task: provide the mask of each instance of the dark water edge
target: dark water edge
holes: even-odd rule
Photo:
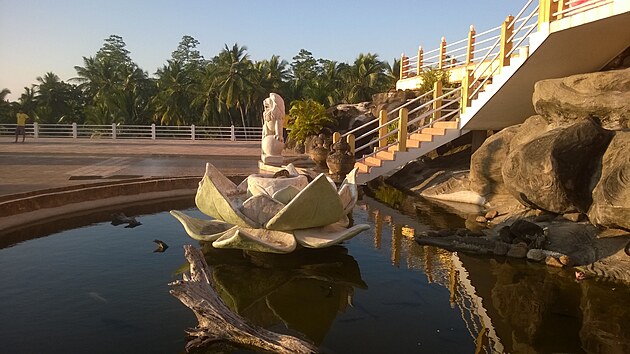
[[[466,226],[466,217],[406,195],[398,195],[379,202],[366,196],[354,210],[354,223],[368,223],[372,228],[340,246],[322,250],[303,250],[287,257],[234,250],[216,250],[187,238],[178,222],[166,212],[170,209],[185,209],[188,214],[200,216],[189,199],[120,209],[128,215],[135,215],[144,225],[131,229],[109,224],[109,215],[117,210],[102,210],[93,218],[86,215],[56,221],[54,225],[26,228],[0,250],[0,341],[3,353],[139,353],[183,353],[186,340],[184,330],[197,324],[193,314],[168,293],[167,283],[177,279],[186,267],[181,246],[192,243],[204,249],[223,300],[233,309],[255,323],[275,331],[307,337],[329,353],[445,352],[449,353],[500,352],[568,352],[617,353],[630,352],[630,309],[630,290],[626,285],[590,280],[575,282],[572,272],[501,258],[473,257],[416,244],[409,235],[430,228]],[[156,237],[170,246],[166,253],[153,253]]]

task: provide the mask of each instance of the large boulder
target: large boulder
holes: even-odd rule
[[[547,119],[551,123],[562,125],[587,116],[595,116],[601,118],[603,127],[613,130],[630,128],[630,68],[627,69],[576,75],[557,79],[541,80],[534,85],[533,104],[536,112]]]
[[[487,198],[494,194],[509,194],[508,190],[505,186],[503,181],[502,168],[512,148],[528,142],[534,139],[548,130],[548,126],[545,120],[539,116],[532,116],[526,120],[523,124],[508,127],[489,137],[472,155],[470,165],[470,189],[475,192]]]
[[[630,229],[630,140],[630,132],[626,131],[616,131],[601,161],[601,171],[598,171],[601,176],[592,193],[592,198],[593,202],[588,212],[589,219],[593,224],[608,227],[618,227]]]
[[[511,194],[526,206],[558,213],[574,212],[575,211],[586,212],[591,204],[592,200],[591,192],[593,175],[599,162],[611,138],[612,133],[602,128],[595,119],[587,118],[565,128],[558,128],[550,131],[522,145],[512,146],[509,154],[503,164],[502,173],[504,183]]]
[[[375,118],[371,113],[372,105],[370,102],[361,102],[363,103],[351,104],[341,104],[328,108],[326,112],[328,116],[330,116],[336,124],[337,128],[342,132],[345,132]]]

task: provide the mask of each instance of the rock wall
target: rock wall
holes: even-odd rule
[[[491,201],[495,195],[510,195],[526,206],[560,214],[574,212],[586,213],[595,226],[630,228],[630,134],[628,130],[630,119],[630,68],[598,73],[577,75],[560,79],[544,80],[536,83],[532,102],[538,115],[529,118],[522,124],[506,128],[488,139],[471,157],[470,188]]]

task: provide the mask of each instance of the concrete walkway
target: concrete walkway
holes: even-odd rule
[[[146,140],[109,139],[27,138],[25,143],[14,143],[14,137],[0,137],[0,197],[7,199],[9,195],[46,189],[145,177],[168,177],[203,176],[206,162],[211,162],[226,175],[247,175],[258,172],[258,161],[260,157],[260,141],[236,141]]]

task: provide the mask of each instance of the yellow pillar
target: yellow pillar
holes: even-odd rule
[[[417,67],[416,74],[419,75],[420,75],[422,71],[423,61],[423,50],[421,46],[419,46],[418,50],[417,63]]]
[[[552,20],[558,20],[562,18],[564,16],[561,14],[556,15],[554,18],[553,13],[554,12],[558,12],[564,10],[566,7],[566,2],[563,0],[558,0],[557,5],[552,8],[551,17]]]
[[[501,27],[501,42],[499,62],[500,68],[510,65],[510,57],[506,55],[511,51],[513,44],[513,39],[508,41],[508,40],[512,35],[515,26],[510,26],[510,25],[514,18],[513,16],[509,15],[503,23]]]
[[[550,21],[550,11],[551,5],[553,2],[553,0],[539,0],[539,4],[538,25],[538,31],[542,30],[544,24],[548,24]]]
[[[471,25],[469,30],[468,37],[466,57],[466,66],[470,65],[473,59],[474,59],[475,39],[476,32],[473,25]]]
[[[381,213],[379,210],[375,210],[374,213],[374,247],[377,249],[381,249],[383,222]]]
[[[355,153],[355,137],[353,134],[349,134],[346,138],[346,141],[350,147],[350,152],[353,156]]]
[[[471,98],[470,95],[473,91],[469,86],[474,82],[473,71],[472,69],[466,69],[466,74],[462,77],[461,88],[462,86],[461,96],[460,113],[464,113],[466,108],[470,105]]]
[[[401,108],[399,111],[399,115],[398,138],[398,142],[399,152],[403,152],[407,151],[406,143],[407,137],[408,109],[406,108]]]
[[[438,67],[439,69],[443,69],[444,65],[444,62],[446,58],[446,42],[445,37],[442,37],[441,40],[439,51],[439,58]]]
[[[433,98],[433,113],[430,122],[432,122],[440,118],[441,118],[441,113],[442,99],[437,97],[442,96],[443,92],[442,88],[442,84],[441,80],[435,81],[433,93],[434,91]]]
[[[387,113],[384,109],[379,112],[379,145],[378,143],[379,148],[384,148],[387,144],[387,138],[385,138],[385,136],[388,132],[388,128],[387,124],[388,120]]]
[[[332,141],[333,139],[332,143],[334,144],[340,141],[341,140],[341,136],[340,132],[334,132],[332,136]]]

